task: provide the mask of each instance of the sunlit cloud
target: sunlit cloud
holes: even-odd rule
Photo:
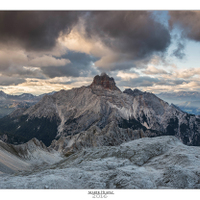
[[[117,75],[117,77],[120,77],[124,80],[128,80],[132,79],[140,77],[139,76],[139,75],[135,73],[129,73],[121,71],[119,71]]]
[[[168,74],[165,70],[156,68],[157,67],[152,66],[148,66],[148,68],[146,70],[142,71],[144,74],[151,75],[164,74]]]
[[[200,16],[200,11],[175,11],[165,12],[164,16],[161,11],[157,11],[158,15],[152,15],[153,11],[130,11],[94,12],[90,11],[86,12],[46,12],[25,12],[23,16],[19,11],[17,19],[14,12],[0,12],[0,19],[5,22],[0,24],[1,35],[0,38],[0,88],[8,93],[17,94],[27,92],[35,94],[60,90],[89,85],[95,75],[105,72],[112,76],[121,90],[129,87],[133,89],[136,87],[141,90],[157,93],[161,91],[165,91],[200,90],[199,78],[200,72],[198,65],[200,59],[197,55],[193,61],[189,55],[200,51],[200,33],[198,27]],[[7,23],[14,23],[18,25],[6,27]],[[195,42],[195,49],[190,47],[193,47],[191,41]]]

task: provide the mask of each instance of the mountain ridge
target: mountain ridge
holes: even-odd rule
[[[43,96],[48,95],[55,93],[56,92],[47,93],[40,95],[37,96],[29,93],[25,93],[18,95],[14,95],[6,94],[5,92],[1,91],[0,92],[0,118],[1,118],[9,114],[10,114],[17,109],[22,108],[27,108],[35,104],[40,100],[41,100]]]
[[[40,165],[44,165],[45,163],[50,164],[54,164],[52,163],[59,162],[62,158],[62,157],[59,153],[54,150],[50,148],[48,148],[41,142],[43,141],[39,141],[35,138],[33,138],[27,142],[23,144],[18,145],[8,144],[0,140],[0,174],[2,173],[6,173],[10,174],[15,173],[18,171],[26,171],[30,170],[34,167]]]
[[[78,88],[74,88],[70,90],[62,90],[51,95],[46,95],[37,103],[19,114],[14,116],[10,115],[0,121],[0,135],[10,133],[14,134],[10,138],[10,142],[14,142],[17,136],[24,138],[23,142],[30,138],[32,133],[37,138],[41,140],[48,146],[52,143],[53,148],[62,148],[64,152],[76,150],[76,146],[79,146],[78,149],[83,148],[88,145],[90,146],[107,145],[117,145],[130,140],[143,137],[151,137],[165,135],[174,135],[180,139],[184,144],[191,145],[200,145],[200,120],[198,116],[191,115],[182,111],[174,106],[169,104],[156,96],[155,94],[141,91],[128,89],[123,92],[116,88],[114,80],[104,73],[100,76],[95,76],[91,85]],[[98,131],[96,134],[92,134],[93,129]],[[90,141],[88,144],[88,138],[90,134]],[[80,139],[80,138],[82,138],[82,145]],[[63,143],[60,146],[59,142]]]

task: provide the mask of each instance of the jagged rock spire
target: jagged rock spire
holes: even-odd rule
[[[135,97],[135,96],[142,95],[145,93],[137,89],[135,89],[133,90],[129,88],[130,89],[126,89],[122,92],[128,94]]]
[[[101,86],[106,89],[115,90],[116,90],[120,91],[121,90],[117,87],[113,78],[108,76],[104,71],[100,76],[98,75],[95,76],[91,85],[89,86],[92,88],[94,88],[96,86]]]

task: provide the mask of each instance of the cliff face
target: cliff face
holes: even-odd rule
[[[96,86],[100,86],[104,88],[105,89],[113,90],[117,90],[119,91],[121,90],[117,87],[116,86],[115,82],[113,78],[108,76],[107,74],[103,73],[99,76],[100,75],[95,76],[91,85],[90,86],[91,88],[95,88]]]

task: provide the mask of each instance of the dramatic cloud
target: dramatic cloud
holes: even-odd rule
[[[179,41],[177,45],[177,49],[174,50],[172,55],[173,55],[178,58],[181,59],[183,59],[185,57],[184,48],[185,50],[185,45],[183,44],[184,43]]]
[[[123,77],[124,76],[120,76],[116,75],[122,79],[120,80],[121,79],[116,80],[120,87],[124,88],[128,88],[128,87],[132,88],[136,88],[137,87],[143,90],[149,89],[151,91],[156,91],[156,88],[169,87],[173,86],[174,87],[180,87],[183,85],[188,84],[191,82],[195,82],[193,81],[187,81],[183,79],[179,78],[176,78],[166,79],[162,77],[152,78],[154,77],[144,76],[139,76],[135,78],[133,77],[134,78],[129,77],[128,79]]]
[[[70,63],[70,60],[66,59],[57,59],[51,56],[43,55],[45,56],[35,58],[30,60],[28,64],[31,66],[38,67],[54,66],[63,66]]]
[[[153,78],[146,76],[142,76],[137,78],[131,79],[128,80],[130,81],[120,81],[119,86],[128,87],[134,88],[137,87],[141,87],[152,86],[156,83],[159,82],[159,79],[155,78]]]
[[[31,11],[0,12],[0,43],[5,46],[6,51],[2,50],[3,58],[0,67],[0,71],[4,71],[4,73],[18,73],[31,74],[37,71],[25,70],[23,66],[38,67],[42,70],[40,72],[50,78],[64,76],[85,76],[92,75],[100,71],[121,70],[142,67],[151,60],[152,55],[165,52],[170,43],[170,35],[167,28],[152,17],[152,12],[148,11],[108,11],[81,12],[69,11]],[[85,59],[82,58],[78,53],[85,53]],[[8,51],[7,46],[10,46]]]
[[[144,11],[129,11],[131,12],[123,11],[105,11],[101,12],[91,12],[86,15],[85,19],[86,33],[88,37],[92,37],[96,36],[107,46],[114,51],[120,53],[123,58],[122,53],[126,58],[133,59],[140,59],[148,56],[154,53],[159,52],[165,52],[170,43],[171,38],[169,32],[165,26],[158,22],[154,20],[152,16],[152,12]]]
[[[81,15],[81,12],[69,11],[0,11],[0,42],[8,44],[12,42],[18,43],[22,46],[27,50],[45,50],[50,49],[54,47],[57,39],[61,33],[69,33],[78,20],[79,15]]]
[[[43,94],[45,90],[45,94],[46,93],[54,91],[58,91],[62,89],[67,90],[71,89],[75,87],[80,87],[84,85],[87,86],[92,83],[92,77],[79,77],[75,78],[62,77],[58,77],[54,78],[46,80],[30,79],[26,79],[26,82],[24,82],[16,86],[12,85],[11,85],[0,87],[0,89],[2,89],[7,93],[13,94],[30,93],[37,95],[42,94]]]
[[[192,77],[195,76],[199,76],[200,74],[200,68],[189,68],[191,69],[186,69],[176,70],[173,75],[174,77],[179,78],[183,78],[187,79]]]
[[[85,13],[79,22],[67,36],[62,38],[67,48],[73,51],[78,51],[89,54],[93,54],[94,56],[99,57],[99,60],[95,62],[95,66],[101,71],[108,71],[121,70],[133,68],[143,67],[150,61],[153,56],[157,55],[161,56],[166,52],[171,41],[171,37],[168,28],[154,19],[152,12],[148,11],[96,11]]]
[[[26,80],[22,78],[14,77],[1,76],[0,80],[0,84],[1,86],[16,85],[26,82]]]
[[[200,28],[199,30],[200,24],[200,11],[169,11],[170,18],[169,23],[172,29],[173,28],[177,26],[182,30],[184,35],[190,39],[197,41],[200,41]]]
[[[92,12],[87,15],[86,22],[86,29],[89,37],[93,34],[98,35],[102,40],[105,44],[116,51],[123,52],[128,52],[135,55],[132,56],[142,57],[155,51],[165,51],[168,46],[170,42],[170,35],[167,29],[161,24],[153,20],[151,16],[151,12],[145,11],[136,11],[138,12],[132,11],[128,12],[122,11],[113,11],[105,12]]]
[[[56,66],[54,67],[64,66],[70,63],[71,62],[67,59],[61,58],[56,58],[52,56],[48,55],[38,56],[34,56],[30,54],[29,54],[23,50],[19,49],[0,49],[0,73],[4,75],[11,76],[17,76],[32,77],[34,76],[40,78],[44,78],[44,75],[41,74],[41,71],[39,67],[41,67]]]
[[[17,93],[30,92],[35,94],[53,90],[68,89],[85,85],[89,85],[95,75],[105,72],[114,77],[115,81],[121,89],[128,87],[151,91],[178,90],[187,90],[200,87],[200,71],[196,63],[198,62],[193,54],[188,54],[188,49],[193,52],[192,43],[195,44],[195,52],[198,52],[198,44],[191,41],[200,41],[200,11],[109,11],[0,11],[0,86],[7,91]],[[192,63],[186,60],[193,58]],[[187,59],[182,59],[186,56]]]
[[[95,57],[94,56],[83,53],[69,51],[68,53],[62,56],[62,60],[63,58],[66,60],[70,60],[70,63],[67,63],[67,65],[61,66],[57,66],[41,67],[42,72],[49,77],[52,78],[56,77],[69,76],[77,77],[82,76],[86,77],[89,76],[94,76],[100,72],[95,68],[94,67],[94,62],[99,59]]]
[[[148,68],[144,71],[142,72],[145,74],[151,75],[162,74],[168,74],[165,70],[161,69],[157,69],[156,67],[152,66],[148,66]]]
[[[128,72],[130,73],[127,72],[119,71],[117,75],[115,76],[122,78],[124,80],[128,80],[136,78],[137,78],[140,76],[136,73],[132,73]]]

